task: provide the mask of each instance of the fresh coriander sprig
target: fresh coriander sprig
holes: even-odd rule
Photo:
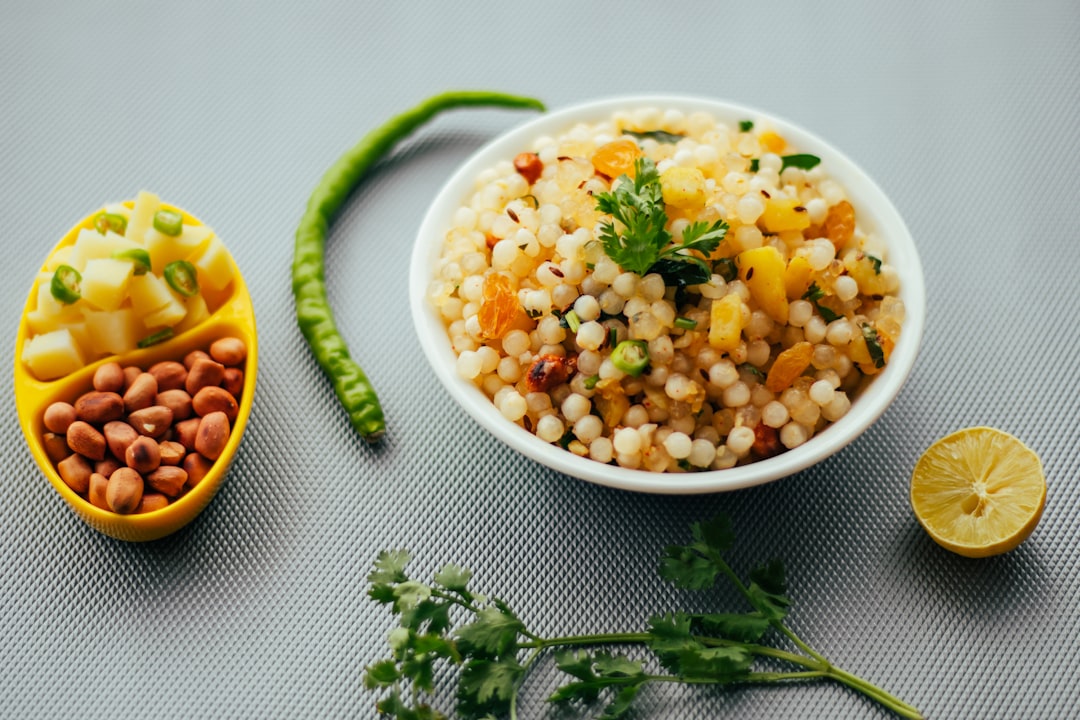
[[[709,281],[713,270],[705,259],[717,248],[729,227],[722,219],[711,223],[703,221],[692,223],[684,230],[678,243],[672,244],[672,234],[665,228],[668,222],[659,173],[653,161],[645,156],[635,160],[633,180],[626,175],[620,176],[612,191],[596,194],[597,210],[611,215],[612,219],[601,223],[600,239],[606,254],[624,270],[642,275],[652,272],[661,273],[667,285],[691,285]]]
[[[682,589],[708,590],[721,578],[730,582],[745,599],[750,609],[739,612],[697,613],[669,611],[651,616],[644,631],[579,635],[543,638],[531,632],[505,601],[470,591],[471,572],[456,565],[445,566],[429,585],[410,578],[405,571],[411,555],[405,551],[381,552],[369,577],[371,599],[389,606],[400,622],[389,634],[391,656],[366,666],[364,686],[381,694],[376,706],[381,714],[401,720],[446,720],[449,716],[431,705],[443,664],[458,668],[455,712],[466,719],[506,717],[516,720],[518,693],[531,668],[546,651],[553,651],[556,666],[572,678],[549,695],[550,702],[590,709],[603,702],[602,718],[624,718],[641,689],[654,682],[694,685],[766,684],[825,679],[839,682],[906,718],[922,718],[917,709],[875,685],[833,665],[801,639],[784,622],[791,608],[782,562],[774,560],[752,571],[745,583],[722,557],[735,541],[729,521],[723,517],[692,525],[692,543],[666,547],[659,568],[660,576]],[[761,670],[754,667],[758,659],[794,666],[791,670]],[[634,659],[611,649],[637,647],[650,652]],[[779,638],[789,649],[765,644]]]

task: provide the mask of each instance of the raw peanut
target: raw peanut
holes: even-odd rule
[[[106,442],[104,435],[86,421],[78,420],[69,426],[66,436],[69,448],[76,453],[80,454],[91,460],[101,460],[105,458]]]
[[[104,510],[111,510],[106,499],[106,491],[108,484],[108,476],[99,472],[94,472],[90,477],[88,491],[88,499],[91,504]]]
[[[175,441],[164,441],[159,444],[160,461],[161,465],[180,466],[184,459],[187,452],[183,445]]]
[[[138,432],[126,422],[118,421],[113,421],[105,425],[103,430],[106,441],[110,451],[115,458],[119,460],[125,458],[127,449],[132,442],[139,437]]]
[[[124,401],[118,393],[112,392],[91,391],[79,397],[75,402],[74,406],[78,419],[93,424],[99,425],[122,418],[124,411]]]
[[[214,462],[199,454],[194,452],[189,454],[184,458],[183,467],[188,474],[187,487],[192,488],[199,484],[202,480],[209,472],[213,466]]]
[[[177,388],[159,392],[154,403],[155,404],[167,407],[172,411],[174,423],[190,418],[193,412],[192,405],[192,399],[186,390]]]
[[[152,406],[158,393],[158,384],[156,379],[151,373],[140,373],[133,381],[123,396],[124,408],[128,414]]]
[[[93,470],[89,461],[84,457],[78,454],[74,454],[57,463],[57,470],[62,480],[75,492],[81,494],[87,492]]]
[[[201,420],[200,418],[195,417],[177,423],[173,428],[173,439],[184,447],[189,452],[195,451],[195,441]]]
[[[165,495],[158,493],[145,493],[142,497],[134,512],[136,514],[147,513],[167,507],[169,503],[168,499]]]
[[[50,432],[46,432],[43,436],[43,446],[46,454],[53,463],[56,464],[71,454],[65,435]]]
[[[177,497],[182,490],[187,480],[187,473],[182,467],[168,466],[162,466],[145,476],[146,483],[153,489],[170,497]]]
[[[229,393],[239,400],[242,393],[244,381],[244,375],[241,369],[233,367],[227,367],[225,370],[222,385]]]
[[[95,390],[106,392],[112,392],[121,393],[125,387],[124,369],[117,362],[109,362],[99,367],[94,373],[92,383]]]
[[[229,421],[225,413],[220,411],[215,411],[201,418],[195,440],[195,450],[202,455],[212,460],[216,460],[223,452],[229,438],[230,428]]]
[[[192,406],[196,414],[202,417],[214,412],[223,412],[231,422],[235,421],[238,413],[238,405],[236,399],[224,388],[216,386],[208,386],[199,390],[192,398]]]
[[[183,364],[189,371],[198,359],[210,359],[209,354],[202,350],[194,350],[185,355],[183,360]]]
[[[224,376],[224,366],[208,357],[196,359],[189,370],[185,386],[188,393],[193,397],[202,387],[220,386]]]
[[[109,478],[105,493],[107,505],[116,513],[125,514],[133,512],[137,507],[142,498],[144,487],[143,478],[134,469],[123,467],[115,471]]]
[[[123,368],[124,376],[124,390],[126,391],[137,376],[143,372],[143,370],[136,366],[127,366]]]
[[[155,377],[158,385],[158,392],[175,389],[183,389],[187,375],[187,369],[182,363],[175,361],[162,361],[151,366],[148,372]]]
[[[216,361],[226,366],[238,366],[246,359],[247,353],[247,349],[245,343],[241,339],[234,337],[226,337],[218,340],[211,344],[209,351],[210,357]]]
[[[157,439],[165,435],[172,423],[172,412],[169,408],[158,405],[154,405],[128,414],[128,423],[140,434]]]
[[[94,472],[103,475],[106,479],[117,469],[122,466],[121,462],[110,454],[106,456],[103,460],[95,462],[94,467]]]
[[[43,418],[45,426],[48,430],[54,433],[63,434],[67,432],[68,426],[77,419],[75,408],[71,404],[61,401],[57,401],[49,405],[46,409]]]
[[[149,437],[140,436],[128,446],[125,456],[127,466],[144,475],[157,470],[161,463],[160,449],[157,441]]]

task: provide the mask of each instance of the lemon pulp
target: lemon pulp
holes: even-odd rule
[[[1000,554],[1015,548],[1029,536],[1041,518],[1046,499],[1046,484],[1041,463],[1037,455],[1017,438],[1003,431],[987,427],[975,427],[960,430],[938,440],[923,453],[913,471],[911,485],[911,503],[916,516],[922,526],[938,544],[956,553],[969,557],[983,557]]]

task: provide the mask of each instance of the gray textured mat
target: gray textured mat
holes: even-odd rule
[[[731,513],[739,538],[732,560],[738,568],[777,555],[788,563],[795,629],[828,657],[941,719],[1079,716],[1080,557],[1077,540],[1078,481],[1076,285],[1080,86],[1080,7],[1075,2],[835,4],[820,8],[790,1],[757,7],[674,2],[640,8],[559,1],[536,7],[484,2],[461,8],[428,4],[44,2],[7,4],[0,30],[0,204],[8,281],[0,285],[9,354],[32,275],[67,227],[101,203],[150,189],[214,225],[243,269],[258,316],[261,355],[259,386],[248,434],[221,493],[195,523],[161,542],[130,546],[95,533],[73,515],[34,467],[15,419],[10,372],[0,379],[6,411],[0,415],[7,499],[0,529],[0,717],[373,717],[373,696],[360,685],[363,665],[383,655],[390,617],[365,598],[365,575],[380,548],[411,547],[425,572],[454,560],[477,570],[477,586],[503,595],[540,632],[634,629],[681,598],[654,574],[661,547],[686,537],[688,523],[720,510]],[[546,470],[498,445],[453,405],[422,359],[407,312],[406,273],[411,242],[430,197],[470,152],[523,118],[510,112],[466,111],[441,117],[379,166],[349,202],[328,242],[329,291],[342,331],[380,391],[390,428],[382,447],[370,449],[351,430],[295,327],[289,280],[293,234],[309,192],[328,164],[372,126],[432,93],[455,87],[491,88],[536,95],[555,108],[602,95],[654,90],[720,97],[785,116],[829,140],[866,169],[894,200],[916,239],[926,271],[929,311],[921,357],[897,403],[856,443],[818,467],[765,487],[701,498],[653,497],[601,489]],[[920,530],[907,503],[907,480],[918,454],[943,433],[974,424],[996,425],[1021,437],[1042,456],[1050,486],[1045,516],[1029,542],[1008,556],[977,562],[947,555]],[[885,717],[886,713],[837,685],[724,690],[648,690],[636,718]],[[522,717],[543,717],[556,672],[546,662],[523,699]]]

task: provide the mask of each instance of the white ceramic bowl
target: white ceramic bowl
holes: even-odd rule
[[[422,348],[440,382],[469,415],[493,435],[526,456],[557,471],[601,485],[633,491],[669,494],[711,493],[745,488],[792,475],[840,451],[878,419],[897,395],[914,365],[925,324],[925,290],[921,264],[912,238],[899,213],[879,187],[856,164],[824,140],[791,123],[755,109],[711,99],[680,96],[644,95],[609,98],[580,104],[549,113],[518,126],[481,148],[451,177],[436,196],[420,227],[411,260],[409,293],[413,320]],[[777,130],[797,151],[819,155],[827,175],[841,183],[856,208],[861,229],[874,232],[887,244],[887,260],[899,273],[906,314],[902,332],[886,368],[854,399],[851,411],[804,444],[773,457],[730,469],[668,474],[623,468],[579,457],[504,419],[480,388],[456,374],[456,359],[445,326],[425,296],[455,210],[466,202],[481,171],[532,147],[532,142],[541,135],[555,136],[578,122],[595,122],[610,118],[615,111],[645,106],[676,109],[686,113],[703,110],[731,126],[746,118]]]

